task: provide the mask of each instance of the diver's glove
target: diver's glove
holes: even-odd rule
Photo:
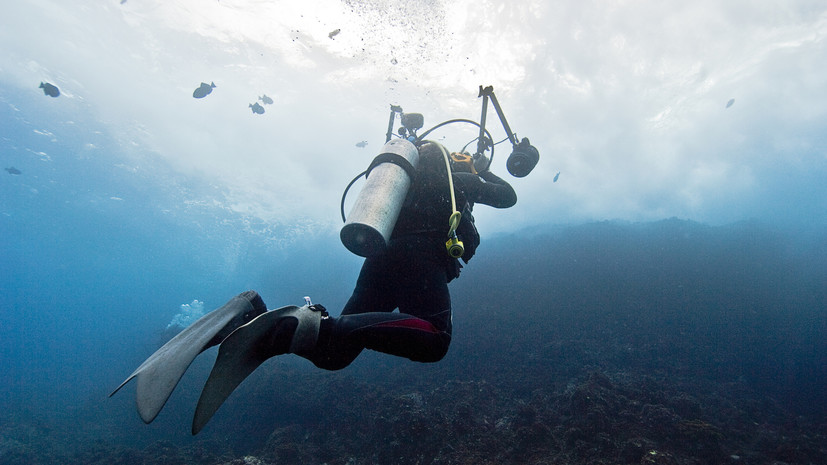
[[[488,171],[491,161],[483,154],[475,154],[473,157],[473,163],[475,174],[480,174]]]

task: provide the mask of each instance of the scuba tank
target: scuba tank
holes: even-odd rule
[[[372,162],[366,173],[366,182],[350,212],[347,221],[340,231],[340,239],[347,249],[359,256],[366,257],[378,254],[386,248],[409,189],[413,181],[419,160],[419,153],[417,147],[406,139],[394,139],[384,145],[380,154]]]

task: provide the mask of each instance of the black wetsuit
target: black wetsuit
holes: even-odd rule
[[[352,295],[339,317],[323,320],[316,349],[308,358],[320,368],[334,370],[346,367],[366,348],[422,362],[435,362],[441,360],[447,352],[450,343],[452,326],[451,301],[447,283],[458,275],[459,261],[447,255],[445,245],[448,229],[448,220],[452,212],[449,187],[444,158],[437,145],[428,143],[420,147],[420,160],[416,178],[409,192],[386,251],[365,260]],[[471,173],[454,173],[453,177],[458,209],[480,202],[498,208],[506,208],[516,204],[516,194],[510,185],[489,171],[478,176]]]

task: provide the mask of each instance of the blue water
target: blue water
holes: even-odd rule
[[[105,397],[165,338],[163,332],[183,304],[198,299],[213,309],[245,289],[257,289],[273,307],[302,302],[305,294],[340,306],[348,295],[360,262],[333,241],[321,241],[311,231],[306,244],[300,238],[263,236],[256,230],[265,225],[225,211],[187,204],[188,200],[217,195],[194,179],[174,178],[162,161],[135,169],[135,161],[124,155],[121,146],[92,122],[75,120],[68,124],[57,100],[44,102],[40,95],[20,96],[1,92],[3,106],[0,115],[2,166],[20,169],[21,175],[12,175],[3,170],[0,179],[0,264],[0,327],[5,329],[0,345],[2,361],[0,411],[67,419],[86,410],[126,404],[127,432],[137,426],[128,394],[111,402]]]
[[[713,383],[742,383],[794,415],[826,413],[827,245],[825,231],[798,232],[754,221],[716,228],[678,219],[643,224],[603,223],[539,228],[484,240],[477,257],[453,286],[456,340],[446,361],[426,366],[368,353],[342,374],[322,374],[302,361],[288,361],[254,376],[228,402],[199,439],[190,439],[188,423],[214,352],[199,357],[155,423],[143,426],[134,410],[134,385],[110,399],[106,396],[169,336],[166,328],[185,304],[197,299],[211,310],[245,289],[257,289],[271,308],[299,303],[305,294],[337,313],[348,297],[361,263],[343,248],[333,230],[297,234],[288,225],[268,224],[228,211],[189,201],[221,195],[195,176],[177,175],[160,160],[139,162],[93,121],[69,121],[61,111],[46,112],[42,96],[19,96],[1,90],[0,147],[3,168],[15,166],[22,174],[0,173],[0,327],[4,331],[0,343],[0,432],[17,440],[28,437],[34,449],[47,436],[51,445],[69,455],[95,440],[112,448],[143,449],[160,440],[186,445],[207,440],[215,453],[244,454],[261,449],[272,429],[286,425],[337,422],[330,409],[342,397],[363,395],[362,382],[385,386],[391,392],[427,391],[458,380],[488,382],[522,402],[543,389],[564,390],[587,370],[602,370],[620,379],[659,374],[667,378],[701,378]],[[306,384],[335,386],[328,399],[317,401],[297,394]],[[364,421],[373,422],[367,405]]]

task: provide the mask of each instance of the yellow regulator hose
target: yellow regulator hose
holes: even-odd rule
[[[461,217],[461,213],[457,210],[452,173],[450,162],[450,157],[446,149],[442,145],[437,143],[437,145],[441,151],[446,165],[450,193],[452,212],[448,222],[449,223],[448,240],[446,243],[446,249],[449,255],[453,258],[460,258],[464,253],[464,244],[456,237],[456,230],[460,223]]]

